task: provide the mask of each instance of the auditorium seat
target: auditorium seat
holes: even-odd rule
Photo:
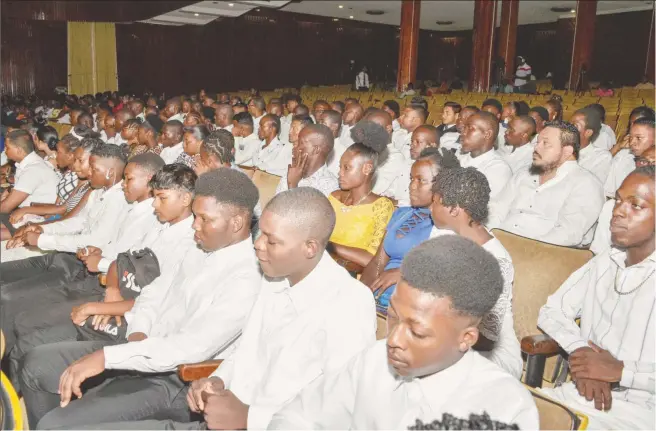
[[[542,395],[537,391],[532,388],[528,387],[531,392],[538,411],[540,424],[539,430],[583,430],[587,429],[588,419],[586,415],[575,411],[561,404]]]

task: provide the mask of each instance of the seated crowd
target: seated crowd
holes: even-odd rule
[[[589,105],[563,120],[561,103],[556,98],[541,106],[487,99],[478,107],[445,102],[439,127],[428,124],[428,107],[420,98],[403,107],[393,100],[365,109],[356,99],[317,101],[308,106],[294,93],[267,101],[258,95],[246,100],[223,93],[214,96],[204,92],[162,100],[107,93],[82,97],[68,96],[60,111],[51,103],[12,101],[3,107],[4,150],[2,158],[0,325],[7,346],[2,368],[25,401],[30,427],[41,429],[398,429],[435,423],[451,414],[462,423],[482,414],[498,429],[538,429],[540,422],[532,394],[521,382],[525,362],[514,327],[513,294],[515,271],[512,259],[493,229],[553,245],[590,250],[596,255],[548,298],[535,323],[568,354],[571,381],[540,393],[588,417],[589,429],[654,429],[655,385],[655,166],[654,110],[644,105],[633,110],[626,132],[617,141],[600,104]],[[176,372],[179,366],[213,360],[217,370],[186,383]],[[278,183],[269,198],[255,180],[256,174],[266,174]],[[387,318],[387,338],[376,341],[377,315]]]

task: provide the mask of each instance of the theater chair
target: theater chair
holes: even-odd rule
[[[566,376],[566,361],[557,356],[558,351],[547,347],[549,337],[543,334],[535,336],[539,331],[536,324],[540,308],[546,303],[547,298],[557,290],[570,275],[590,260],[593,255],[591,251],[558,246],[526,238],[494,228],[493,233],[511,255],[515,272],[513,291],[514,330],[521,343],[522,351],[526,356],[525,383],[532,387],[541,387],[544,379],[549,385],[560,384]]]
[[[23,407],[17,394],[11,383],[5,374],[0,371],[0,382],[1,386],[0,397],[0,425],[2,430],[20,430],[27,429],[27,423],[24,417]],[[0,357],[4,357],[5,344],[4,335],[0,330]]]
[[[259,203],[262,210],[275,194],[276,189],[280,181],[281,177],[268,173],[252,167],[240,166],[246,175],[251,179],[258,189],[260,196]]]
[[[586,415],[576,412],[561,404],[542,395],[535,390],[529,387],[531,392],[539,414],[540,430],[583,430],[587,429],[588,419]]]
[[[222,360],[211,360],[192,364],[186,364],[178,366],[178,375],[182,381],[189,382],[210,376],[218,367],[222,362]],[[387,334],[386,315],[381,312],[377,312],[377,324],[376,339],[379,340],[385,338]]]

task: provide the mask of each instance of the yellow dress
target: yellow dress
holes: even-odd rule
[[[336,214],[336,224],[330,239],[333,243],[363,249],[375,255],[385,235],[387,225],[394,211],[394,206],[391,200],[382,196],[372,203],[353,206],[346,206],[330,194],[329,200]]]

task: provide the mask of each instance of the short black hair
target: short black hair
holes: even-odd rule
[[[499,133],[499,122],[496,116],[490,112],[484,111],[479,111],[471,116],[476,116],[483,120],[489,126],[493,133],[491,137],[495,143]]]
[[[631,174],[639,175],[644,176],[650,178],[653,182],[655,175],[656,177],[656,166],[652,165],[647,165],[645,166],[637,167]]]
[[[267,114],[261,119],[263,120],[260,121],[265,120],[271,121],[274,125],[276,129],[276,135],[280,134],[281,124],[280,118],[276,115],[271,114]]]
[[[92,123],[94,121],[93,118],[92,114],[91,114],[87,111],[82,111],[82,112],[78,117],[78,124],[79,124],[81,119],[84,118],[90,119]]]
[[[547,122],[545,125],[545,128],[549,127],[553,127],[560,130],[560,136],[561,146],[571,146],[573,149],[573,153],[576,159],[578,160],[579,153],[580,149],[580,138],[578,130],[574,125],[568,122],[560,121],[556,120],[556,121]]]
[[[415,104],[413,103],[407,107],[416,113],[420,116],[422,120],[422,124],[426,122],[428,115],[428,110],[421,105],[419,104]]]
[[[367,120],[360,120],[351,130],[351,137],[355,143],[348,148],[348,151],[353,151],[363,156],[368,160],[372,162],[376,169],[381,155],[385,154],[389,140],[389,135],[386,129],[373,121]]]
[[[56,146],[58,141],[58,134],[55,128],[51,126],[39,126],[36,133],[38,139],[46,144],[50,150],[56,150]]]
[[[167,128],[171,128],[174,132],[175,133],[182,137],[182,136],[184,132],[184,127],[182,123],[178,120],[169,120],[163,125],[167,127]]]
[[[427,160],[432,162],[437,167],[439,171],[443,169],[449,169],[458,168],[461,166],[459,161],[454,152],[445,149],[434,147],[430,147],[423,149],[417,160]]]
[[[75,125],[71,131],[71,133],[73,133],[81,137],[82,138],[99,138],[100,134],[94,131],[90,128],[84,125]]]
[[[489,106],[496,108],[499,113],[501,113],[503,109],[503,107],[501,103],[497,99],[491,98],[483,101],[482,106],[482,108]]]
[[[416,106],[423,108],[427,113],[428,111],[428,105],[427,101],[420,96],[416,96],[411,99],[409,106],[411,106],[409,107]]]
[[[236,121],[239,125],[246,126],[253,128],[254,126],[253,117],[247,112],[242,112],[235,114],[233,117],[233,121]]]
[[[120,146],[108,144],[103,144],[98,146],[91,151],[91,155],[100,158],[107,159],[111,159],[116,161],[124,166],[127,164],[127,157]],[[103,141],[98,139],[101,143]],[[91,138],[96,139],[98,138]]]
[[[337,111],[331,109],[329,110],[325,110],[322,115],[324,119],[329,119],[332,123],[337,124],[341,126],[342,119],[342,115]]]
[[[174,190],[194,194],[195,188],[195,183],[197,179],[197,174],[189,167],[181,163],[166,164],[158,171],[153,176],[149,182],[150,188],[154,190]]]
[[[462,107],[459,103],[450,101],[448,101],[444,104],[444,108],[449,107],[457,114],[461,112],[462,108]]]
[[[655,118],[655,113],[653,108],[646,106],[640,106],[635,108],[630,112],[629,118],[636,116],[638,120],[640,118],[644,118],[651,119],[653,122]]]
[[[202,145],[202,146],[207,152],[216,157],[223,163],[231,163],[235,160],[233,152],[235,141],[234,136],[226,130],[220,129],[212,132],[205,140]]]
[[[311,117],[308,115],[294,115],[292,118],[292,122],[297,121],[301,123],[304,127],[313,124],[315,124]]]
[[[578,114],[583,115],[586,124],[585,129],[594,131],[589,141],[591,142],[595,141],[599,135],[601,128],[602,121],[600,116],[599,111],[593,108],[583,108],[576,111],[574,115]]]
[[[9,132],[6,136],[7,141],[11,141],[11,144],[22,149],[26,154],[31,154],[34,150],[34,143],[32,137],[28,131],[20,129]]]
[[[436,179],[433,189],[433,193],[440,195],[443,205],[449,207],[459,207],[465,211],[475,223],[484,224],[488,216],[488,206],[490,199],[490,187],[487,179],[484,174],[474,167],[463,168],[459,168],[447,169],[441,170]]]
[[[441,136],[439,129],[432,125],[428,124],[423,124],[419,126],[415,130],[422,130],[426,131],[432,135],[432,137],[433,141],[439,145],[439,143]]]
[[[551,98],[553,99],[548,100],[545,104],[550,106],[556,113],[555,121],[562,121],[563,109],[561,101],[560,100]]]
[[[215,112],[214,108],[205,106],[203,107],[202,108],[202,116],[207,119],[212,123],[214,123],[215,119]],[[232,113],[232,109],[230,106],[230,110]]]
[[[184,127],[184,133],[191,133],[194,137],[196,139],[200,141],[204,141],[208,137],[210,133],[208,128],[204,125],[195,125],[197,126],[192,126]]]
[[[252,99],[248,103],[253,102],[254,106],[263,111],[266,109],[266,104],[263,98],[259,96],[258,96],[251,98]]]
[[[85,153],[92,153],[95,149],[100,147],[106,145],[101,139],[97,138],[85,138],[79,141],[79,147],[83,148]],[[71,135],[74,139],[78,139]]]
[[[476,107],[478,106],[471,105],[467,105],[462,108],[462,110],[470,110],[476,112],[480,112],[480,108]]]
[[[449,298],[452,306],[456,312],[476,318],[482,318],[494,307],[502,291],[504,282],[498,261],[493,255],[471,240],[459,235],[444,235],[424,242],[408,252],[403,260],[400,270],[402,279],[414,288],[433,295],[438,298]]]
[[[393,100],[387,100],[382,104],[391,110],[395,115],[395,119],[400,117],[400,108],[399,103]]]
[[[257,188],[248,176],[237,170],[229,168],[219,168],[206,172],[198,177],[195,187],[197,196],[204,196],[213,197],[218,203],[230,205],[251,215],[259,199],[259,193]]]
[[[158,155],[150,152],[139,154],[133,157],[129,160],[128,164],[134,164],[151,175],[153,175],[161,169],[165,164],[164,160]]]
[[[534,112],[538,114],[543,121],[549,121],[549,114],[545,107],[539,106],[534,106],[536,107],[532,107],[529,111],[529,113]]]
[[[334,101],[330,104],[332,105],[336,105],[340,108],[342,112],[345,110],[345,104],[341,101]]]
[[[295,111],[300,110],[301,112],[296,115],[309,115],[310,111],[308,107],[304,104],[299,104],[295,109]]]
[[[653,118],[652,118],[643,117],[638,119],[631,125],[645,125],[651,127],[653,130],[655,123],[655,122]]]
[[[321,245],[325,247],[333,231],[336,221],[336,216],[333,208],[329,201],[322,192],[312,187],[299,187],[276,194],[267,205],[264,211],[269,211],[281,217],[291,223],[299,230],[303,231],[306,235],[314,237]]]
[[[62,142],[69,152],[73,152],[74,151],[81,146],[82,141],[79,140],[75,137],[70,134],[66,134],[61,138],[59,142]]]
[[[287,94],[283,96],[283,98],[285,101],[285,103],[292,101],[297,102],[295,103],[300,104],[302,101],[300,96],[295,94]]]
[[[602,123],[605,122],[606,111],[603,105],[602,105],[598,103],[594,103],[586,106],[585,108],[587,108],[595,110],[599,114]]]
[[[535,135],[537,126],[535,121],[531,116],[527,115],[523,115],[515,117],[515,120],[517,120],[523,123],[529,127],[529,138],[533,137]]]
[[[521,100],[517,102],[516,103],[516,114],[520,116],[527,115],[530,109],[530,106],[525,101]]]

